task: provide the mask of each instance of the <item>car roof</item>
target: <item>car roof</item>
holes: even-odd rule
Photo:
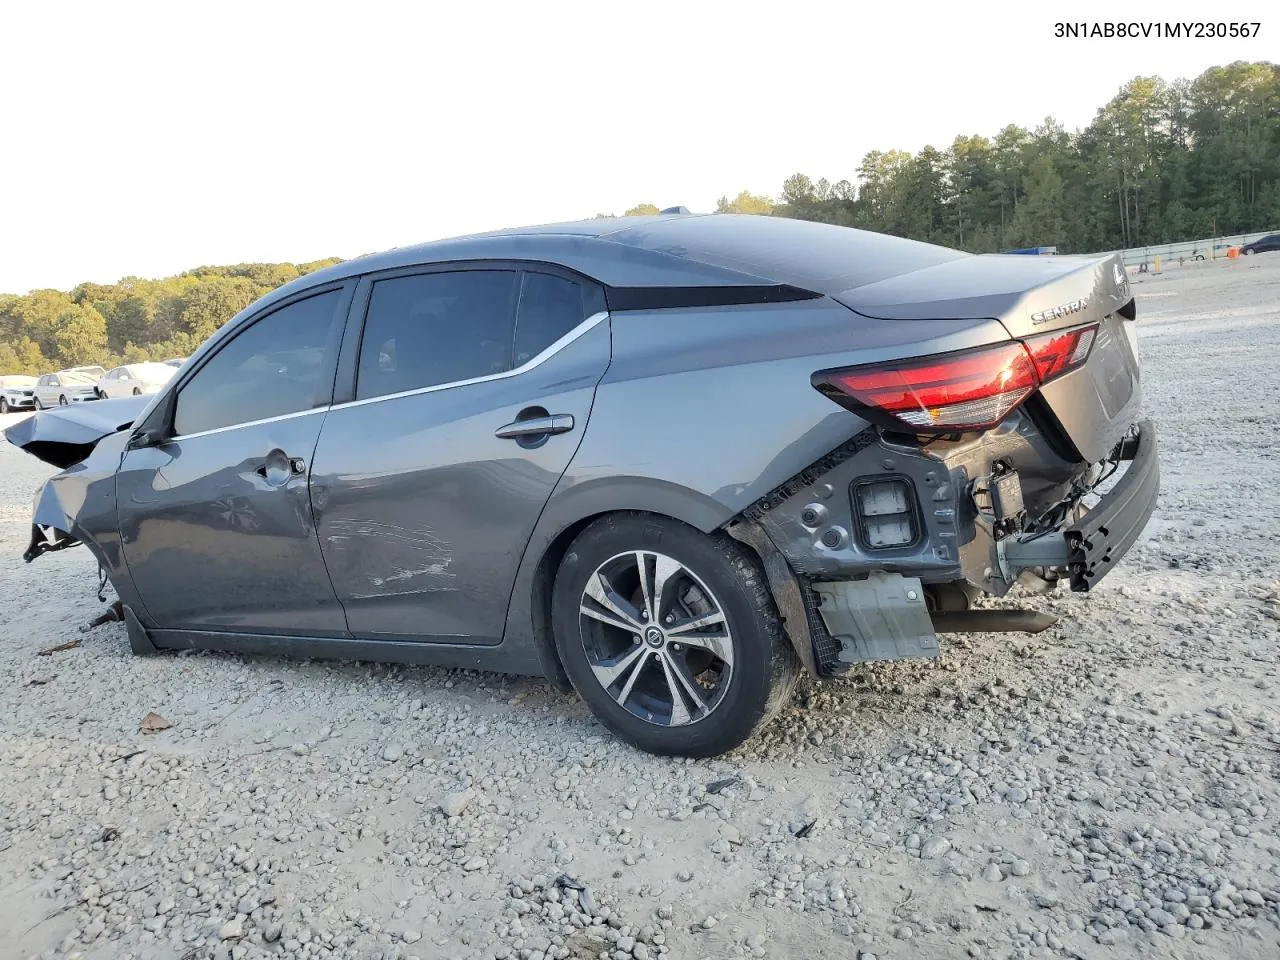
[[[725,214],[673,214],[652,216],[605,218],[502,229],[409,246],[345,261],[295,280],[278,289],[282,297],[309,287],[370,272],[419,265],[474,260],[520,260],[551,263],[574,270],[611,287],[687,287],[784,284],[827,296],[949,260],[971,255],[950,248],[857,229],[781,217]]]

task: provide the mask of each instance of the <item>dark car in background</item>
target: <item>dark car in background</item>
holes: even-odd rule
[[[971,608],[978,595],[1004,596],[1017,583],[1087,591],[1112,569],[1143,528],[1155,504],[1159,473],[1152,425],[1137,422],[1141,402],[1134,301],[1120,259],[973,255],[904,239],[778,217],[670,214],[509,230],[406,248],[339,264],[295,280],[249,306],[200,347],[158,394],[39,414],[5,431],[11,441],[65,469],[38,494],[28,559],[83,541],[118,592],[134,651],[199,648],[422,663],[540,675],[579,692],[606,725],[644,750],[709,756],[739,745],[785,702],[799,673],[836,678],[863,661],[939,655],[939,632],[1043,629],[1052,619],[1030,611]]]
[[[1239,249],[1240,253],[1244,255],[1251,255],[1256,253],[1280,251],[1280,234],[1270,234],[1243,245]]]

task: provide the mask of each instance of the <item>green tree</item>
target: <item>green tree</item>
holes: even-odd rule
[[[773,212],[775,203],[767,197],[753,194],[746,190],[742,190],[738,195],[731,200],[726,196],[722,196],[717,203],[717,213],[723,213],[767,215]]]

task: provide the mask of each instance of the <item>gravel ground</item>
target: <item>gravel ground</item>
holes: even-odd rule
[[[51,470],[4,443],[0,450],[0,957],[171,958],[414,958],[989,957],[1275,957],[1280,954],[1280,721],[1277,646],[1280,617],[1276,423],[1280,418],[1280,257],[1259,257],[1137,277],[1148,408],[1160,426],[1164,489],[1148,535],[1094,594],[1022,598],[1062,619],[1039,637],[987,635],[947,638],[940,662],[874,666],[839,684],[806,687],[777,723],[744,749],[710,762],[677,762],[638,753],[608,736],[578,701],[534,680],[431,669],[203,655],[131,658],[121,624],[79,631],[98,612],[92,558],[82,549],[22,565],[32,492]],[[150,735],[139,728],[152,710],[171,725]],[[81,646],[40,657],[41,649],[79,639]]]

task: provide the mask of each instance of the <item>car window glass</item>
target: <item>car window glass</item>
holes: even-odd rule
[[[515,345],[515,366],[523,365],[582,322],[587,316],[587,288],[576,282],[550,274],[525,273],[523,279],[517,315]]]
[[[327,339],[340,293],[335,290],[281,307],[248,327],[219,349],[179,391],[175,403],[174,432],[180,436],[302,411],[313,406],[318,393]]]
[[[392,278],[373,283],[361,346],[356,389],[357,399],[387,395],[504,372],[511,368],[515,297],[518,274],[514,271],[478,270],[422,274]]]

